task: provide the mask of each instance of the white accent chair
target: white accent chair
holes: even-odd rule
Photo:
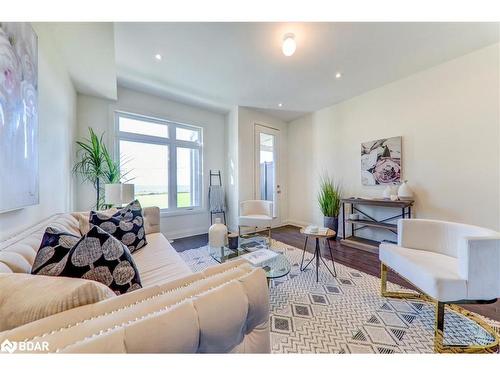
[[[382,296],[396,298],[422,298],[436,304],[436,319],[434,344],[436,352],[492,352],[498,350],[498,339],[493,329],[478,317],[456,305],[464,303],[493,303],[500,295],[500,233],[492,230],[471,225],[434,220],[414,219],[403,219],[398,221],[398,244],[382,243],[379,248],[379,256],[381,263]],[[443,342],[445,304],[451,309],[475,321],[495,338],[494,342],[484,346],[446,346]],[[387,292],[387,273],[388,267],[414,285],[422,294],[413,293]]]
[[[256,232],[258,228],[267,228],[268,230],[269,239],[271,239],[271,226],[273,218],[273,201],[257,200],[248,200],[240,202],[240,213],[238,227],[239,235],[241,235],[241,227],[253,227]]]

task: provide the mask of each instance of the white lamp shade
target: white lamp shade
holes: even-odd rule
[[[105,203],[113,205],[121,205],[125,203],[129,203],[135,199],[135,193],[134,184],[121,184],[105,184]]]

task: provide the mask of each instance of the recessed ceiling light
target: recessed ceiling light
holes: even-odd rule
[[[296,43],[294,34],[290,33],[284,35],[284,37],[282,47],[282,51],[284,55],[288,57],[293,55],[296,49]]]
[[[161,61],[162,59],[162,55],[158,53],[156,54],[154,55],[156,56],[154,56],[156,60]]]
[[[336,80],[337,79],[340,79],[342,77],[342,73],[341,72],[337,72],[335,75]]]
[[[283,105],[283,103],[279,103],[278,106],[278,107],[282,107]]]

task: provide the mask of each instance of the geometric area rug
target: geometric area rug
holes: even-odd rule
[[[403,353],[433,353],[434,309],[432,304],[417,300],[409,301],[380,297],[380,279],[335,262],[337,274],[336,279],[320,266],[318,283],[312,265],[302,273],[299,268],[303,250],[273,240],[272,245],[273,250],[283,253],[288,259],[293,268],[287,276],[272,281],[270,287],[270,307],[271,347],[272,353],[378,353],[382,354]],[[445,344],[485,344],[492,341],[491,336],[470,320],[446,309],[445,316]],[[218,263],[210,257],[207,247],[183,251],[179,254],[193,271],[198,271]],[[492,326],[500,333],[500,323],[483,317]],[[405,290],[396,284],[388,283],[389,290]],[[306,253],[304,262],[312,258],[312,254]]]

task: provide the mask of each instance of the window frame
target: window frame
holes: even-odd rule
[[[128,141],[149,144],[168,145],[169,162],[168,169],[168,208],[160,208],[162,214],[176,213],[183,214],[193,211],[201,210],[203,206],[203,144],[203,128],[198,126],[145,115],[116,110],[114,113],[116,149],[116,160],[120,161],[120,141]],[[177,207],[177,148],[185,148],[198,150],[198,159],[194,164],[194,199],[197,204],[186,207]],[[167,130],[168,138],[156,136],[120,131],[120,118],[128,118],[133,120],[156,123],[167,126]],[[176,140],[176,128],[182,128],[198,132],[199,136],[197,141]]]

